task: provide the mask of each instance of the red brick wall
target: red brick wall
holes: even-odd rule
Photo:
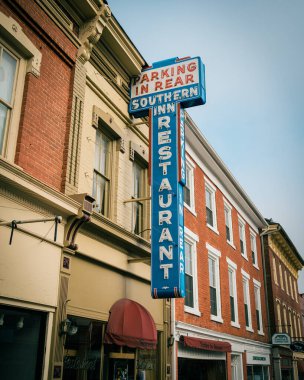
[[[184,311],[184,300],[180,299],[176,301],[176,319],[187,323],[217,331],[264,342],[268,341],[265,297],[260,240],[258,233],[256,238],[259,270],[253,267],[251,258],[250,237],[249,226],[246,222],[246,238],[248,261],[241,256],[239,239],[238,224],[238,212],[232,208],[233,238],[235,249],[227,243],[226,238],[223,195],[218,188],[216,192],[216,205],[217,223],[219,235],[206,226],[205,198],[205,181],[203,172],[197,164],[194,172],[195,192],[196,196],[195,201],[195,209],[197,216],[193,215],[188,209],[185,209],[185,226],[198,235],[199,241],[197,244],[197,268],[199,309],[201,313],[201,317],[185,312]],[[220,265],[220,275],[221,303],[223,323],[220,323],[210,320],[210,314],[209,278],[208,267],[208,254],[206,246],[206,242],[221,252]],[[237,266],[236,276],[237,284],[238,307],[239,321],[241,328],[236,328],[231,326],[229,290],[228,279],[228,264],[225,257],[229,257]],[[245,321],[243,297],[243,289],[241,268],[250,275],[250,295],[253,333],[247,331],[245,327]],[[262,309],[263,329],[265,336],[258,335],[255,312],[255,303],[253,282],[253,278],[261,283],[261,299]]]
[[[41,72],[38,78],[30,73],[26,75],[21,115],[15,161],[27,173],[58,190],[62,189],[63,166],[66,159],[64,152],[67,140],[69,121],[69,112],[71,97],[72,70],[76,57],[77,49],[65,35],[33,0],[18,0],[0,4],[0,10],[5,14],[14,18],[21,26],[24,32],[32,42],[42,53]]]

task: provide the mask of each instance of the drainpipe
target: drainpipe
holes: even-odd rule
[[[176,380],[176,336],[175,317],[175,300],[173,297],[171,300],[171,335],[173,338],[173,343],[171,349],[171,356],[172,354],[171,361],[171,380]]]

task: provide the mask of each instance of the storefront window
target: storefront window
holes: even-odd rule
[[[266,366],[252,365],[254,366],[247,366],[247,380],[268,380],[269,378],[268,371],[268,367]]]
[[[41,379],[42,375],[42,367],[44,351],[46,314],[41,312],[18,308],[3,306],[0,305],[0,376],[1,380],[30,380]]]

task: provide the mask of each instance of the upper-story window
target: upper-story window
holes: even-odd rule
[[[196,244],[198,241],[198,236],[185,227],[185,239],[184,243],[185,255],[185,289],[186,293],[185,300],[185,311],[198,315],[200,315],[198,301],[198,295],[197,272],[197,259]]]
[[[132,232],[139,235],[143,232],[144,228],[144,204],[141,199],[145,197],[145,168],[139,164],[135,159],[133,165],[133,194],[132,198],[138,200],[133,202],[132,203],[133,207],[132,214]]]
[[[258,268],[257,248],[256,241],[256,235],[252,232],[250,232],[250,238],[251,256],[253,265]]]
[[[274,256],[272,258],[272,263],[274,279],[275,284],[278,285],[277,267],[276,260]]]
[[[288,328],[287,317],[287,313],[286,306],[287,305],[283,304],[283,323],[282,330],[287,333],[288,333]]]
[[[185,206],[193,212],[195,212],[195,207],[194,186],[194,165],[191,161],[187,159],[186,162],[186,184],[184,187],[184,202]]]
[[[252,320],[251,311],[250,294],[249,285],[250,275],[244,271],[242,270],[243,289],[244,307],[245,320],[246,330],[252,331]]]
[[[99,129],[96,130],[95,162],[94,166],[93,185],[93,196],[96,201],[96,205],[95,210],[99,213],[105,216],[109,217],[109,211],[111,188],[111,167],[113,147],[113,140],[107,135]]]
[[[225,222],[226,238],[227,242],[233,245],[233,237],[232,218],[232,208],[229,203],[224,200],[224,210]]]
[[[281,307],[280,302],[277,301],[276,305],[277,311],[277,324],[276,328],[277,326],[276,332],[278,331],[280,334],[282,331],[282,326],[281,311]]]
[[[217,232],[217,226],[216,207],[216,202],[215,198],[216,192],[216,188],[212,185],[210,181],[208,181],[205,177],[205,188],[206,208],[206,220],[207,226]]]
[[[241,219],[239,218],[238,222],[239,230],[240,248],[242,256],[247,259],[246,239],[245,230],[245,222]]]
[[[26,72],[31,73],[37,77],[40,75],[40,67],[42,55],[40,51],[35,46],[24,33],[20,25],[12,17],[8,17],[0,11],[0,156],[3,156],[12,162],[15,157],[17,139],[20,117],[23,95],[23,91]]]
[[[294,295],[294,291],[293,286],[291,275],[289,273],[289,284],[290,292],[292,299],[295,299]]]
[[[280,262],[279,264],[279,268],[280,284],[282,289],[284,290],[283,276],[282,271],[282,266]]]
[[[289,295],[289,285],[288,281],[287,272],[288,271],[284,270],[285,279],[286,289],[287,294]]]
[[[256,315],[257,329],[259,334],[263,334],[263,325],[262,318],[261,299],[261,293],[260,295],[261,284],[259,281],[253,280],[254,286],[255,306]]]
[[[229,287],[230,305],[231,325],[235,327],[240,327],[239,323],[238,312],[237,288],[236,283],[236,275],[237,265],[233,262],[227,257],[226,258],[228,265],[228,277]]]
[[[0,44],[0,107],[0,153],[3,154],[9,122],[10,122],[10,116],[13,109],[14,101],[14,97],[16,81],[19,59],[10,52],[10,51]]]
[[[297,283],[295,279],[293,282],[294,286],[294,289],[295,299],[298,304],[298,294]]]
[[[221,255],[221,253],[206,242],[206,246],[208,250],[208,257],[209,279],[209,285],[210,303],[210,307],[211,319],[218,322],[223,322],[221,308],[221,298],[220,283],[219,262]]]

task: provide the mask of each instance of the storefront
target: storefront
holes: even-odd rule
[[[151,314],[137,302],[125,298],[115,302],[111,308],[108,323],[69,315],[68,319],[74,327],[66,337],[63,367],[63,380],[86,379],[95,380],[104,379],[119,380],[128,379],[155,380],[159,379],[159,357],[160,353],[156,328]]]
[[[247,352],[246,356],[247,366],[247,380],[265,380],[269,379],[269,373],[270,359],[269,355],[265,355],[261,354]]]
[[[225,380],[227,377],[227,354],[231,352],[231,344],[227,342],[204,339],[186,336],[181,336],[178,345],[178,379],[181,380],[195,379],[199,380],[208,379],[221,379]]]

